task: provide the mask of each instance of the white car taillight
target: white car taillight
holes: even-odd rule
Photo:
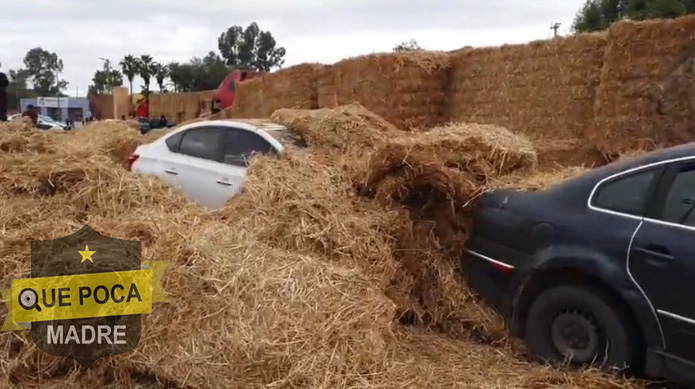
[[[139,155],[137,154],[131,154],[128,159],[127,164],[127,169],[128,171],[132,171],[133,164],[136,162],[139,157]]]

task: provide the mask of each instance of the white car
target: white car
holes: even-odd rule
[[[55,129],[66,130],[66,126],[62,124],[47,116],[42,115],[38,115],[38,119],[37,124],[39,128],[46,130]],[[22,115],[20,114],[14,114],[6,118],[10,121],[12,121],[21,119]]]
[[[267,122],[235,120],[212,120],[192,123],[180,127],[149,144],[139,146],[129,158],[129,170],[145,175],[155,176],[180,189],[192,200],[208,208],[217,209],[223,206],[227,200],[239,192],[244,184],[249,157],[254,153],[278,155],[284,152],[286,146],[302,149],[307,148],[302,140],[284,126]]]

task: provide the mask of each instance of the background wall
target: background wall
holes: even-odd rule
[[[156,94],[154,93],[150,95],[149,105],[150,117],[159,117],[163,114],[170,120],[178,123],[196,118],[202,113],[209,111],[212,97],[215,91],[204,91],[202,92],[176,93],[172,94]]]
[[[461,121],[503,125],[513,131],[528,135],[538,147],[541,164],[570,160],[580,163],[598,163],[632,150],[667,146],[695,139],[695,65],[695,15],[673,20],[617,23],[605,33],[586,34],[518,45],[475,49],[468,47],[449,52],[416,52],[376,54],[347,59],[331,65],[302,64],[239,83],[234,107],[213,117],[268,117],[278,108],[328,108],[356,101],[404,130],[421,130],[449,121]],[[189,112],[195,104],[181,103],[187,98],[181,95],[153,95],[152,112]]]

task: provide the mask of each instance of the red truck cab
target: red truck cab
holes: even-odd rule
[[[218,87],[214,95],[213,95],[211,107],[212,109],[212,113],[215,113],[232,106],[235,100],[236,84],[240,82],[261,76],[266,73],[247,70],[234,70],[227,76]]]

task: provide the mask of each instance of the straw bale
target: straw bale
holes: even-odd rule
[[[605,34],[598,33],[534,42],[524,45],[509,45],[500,47],[463,50],[452,56],[453,65],[446,111],[450,120],[494,124],[506,127],[514,132],[528,135],[534,138],[552,139],[581,138],[586,128],[593,124],[593,109],[595,90],[598,85],[603,51],[606,44]]]
[[[128,117],[130,113],[131,99],[129,91],[127,87],[120,86],[112,87],[113,105],[113,118],[120,118],[124,116]]]
[[[4,125],[4,131],[0,132],[0,151],[7,153],[26,151],[36,151],[40,152],[45,151],[49,144],[54,139],[45,132],[36,131],[33,127],[29,118],[21,118],[23,119],[10,122]]]
[[[462,332],[491,341],[495,339],[500,340],[501,328],[494,314],[480,307],[470,295],[457,270],[458,259],[470,227],[470,213],[474,201],[490,177],[531,168],[536,164],[536,155],[529,141],[515,136],[505,129],[492,126],[478,125],[452,124],[421,133],[416,133],[392,140],[378,147],[373,154],[365,158],[352,158],[357,165],[354,185],[362,196],[373,198],[388,209],[407,210],[409,221],[394,229],[395,242],[394,255],[408,274],[415,277],[413,288],[419,303],[411,305],[415,320],[449,333],[458,334]]]
[[[376,145],[394,137],[399,136],[402,132],[381,117],[368,110],[358,103],[354,103],[330,109],[326,108],[313,110],[281,109],[276,111],[271,115],[270,120],[283,125],[295,131],[313,147],[343,151],[350,147],[372,148]]]
[[[289,152],[282,159],[260,158],[254,161],[242,195],[234,199],[220,213],[221,218],[242,229],[255,231],[257,237],[270,245],[294,252],[317,255],[342,265],[348,264],[362,268],[372,284],[378,286],[397,306],[393,319],[412,320],[412,315],[429,325],[459,336],[469,336],[474,327],[481,336],[504,339],[502,322],[487,308],[480,305],[466,289],[459,277],[455,266],[430,246],[418,247],[418,253],[409,257],[407,253],[415,249],[405,245],[412,244],[415,235],[429,237],[430,233],[421,227],[415,226],[409,212],[400,206],[385,210],[377,203],[356,194],[353,170],[348,165],[355,163],[353,155],[335,156],[329,164],[321,154],[294,153]],[[421,255],[428,258],[428,262],[417,263]]]
[[[356,101],[400,128],[404,130],[420,128],[428,128],[443,123],[446,119],[442,110],[445,99],[445,91],[450,63],[449,53],[441,52],[417,51],[402,53],[376,54],[350,58],[334,64],[330,69],[330,75],[323,74],[319,93],[326,107],[348,104]]]
[[[63,154],[71,158],[89,158],[93,155],[97,157],[106,156],[120,163],[125,163],[128,157],[144,140],[139,130],[132,127],[127,123],[119,120],[94,122],[75,130],[69,132],[59,131],[55,133],[48,131],[37,131],[26,118],[21,121],[12,122],[5,126],[0,134],[0,150],[10,153],[1,155],[11,157],[12,152],[27,152],[34,151],[49,155]]]
[[[89,95],[90,109],[94,117],[96,117],[100,114],[103,119],[115,118],[115,102],[114,95],[112,94],[101,95],[97,94]]]
[[[363,193],[376,198],[388,204],[394,202],[406,205],[418,219],[434,221],[433,231],[442,245],[455,252],[460,252],[468,230],[468,214],[472,202],[490,178],[521,170],[533,169],[537,163],[537,155],[530,141],[522,136],[516,136],[504,128],[488,125],[454,123],[392,141],[380,147],[366,163],[365,173],[359,184]]]
[[[150,117],[158,117],[164,115],[171,121],[181,122],[197,118],[202,113],[209,110],[212,97],[215,91],[203,91],[199,92],[171,93],[165,93],[151,94],[149,97],[149,105]]]
[[[695,113],[695,108],[691,105],[695,64],[695,45],[692,40],[695,29],[695,16],[689,16],[676,19],[639,22],[624,21],[613,25],[608,31],[608,45],[604,54],[601,82],[597,92],[595,111],[596,122],[588,138],[605,153],[615,155],[642,148],[650,143],[657,147],[667,147],[692,140],[695,133],[691,119]]]
[[[337,94],[336,93],[334,79],[332,71],[332,65],[326,65],[319,73],[317,83],[317,89],[318,107],[325,108],[333,108],[338,106]]]
[[[171,96],[168,94],[160,94],[152,93],[149,97],[149,109],[150,115],[154,117],[158,117],[162,114],[169,116],[172,112],[175,113],[178,111],[178,107],[174,107],[171,101]]]
[[[560,167],[568,167],[577,166],[596,167],[605,165],[608,161],[603,153],[595,146],[581,139],[548,140],[540,139],[535,139],[533,143],[538,155],[538,170],[542,171],[553,170]]]
[[[581,174],[589,170],[589,168],[582,166],[565,166],[539,171],[525,171],[504,176],[492,179],[486,190],[505,189],[512,189],[530,191],[547,189],[568,179]]]
[[[320,64],[305,63],[271,73],[236,84],[236,93],[234,105],[224,111],[226,118],[249,117],[268,117],[274,111],[281,108],[313,109],[318,108],[317,81],[320,73],[324,66]]]
[[[217,91],[215,90],[204,91],[198,92],[198,96],[200,112],[200,115],[196,116],[198,117],[203,114],[210,113],[212,108],[212,101],[213,97]]]

